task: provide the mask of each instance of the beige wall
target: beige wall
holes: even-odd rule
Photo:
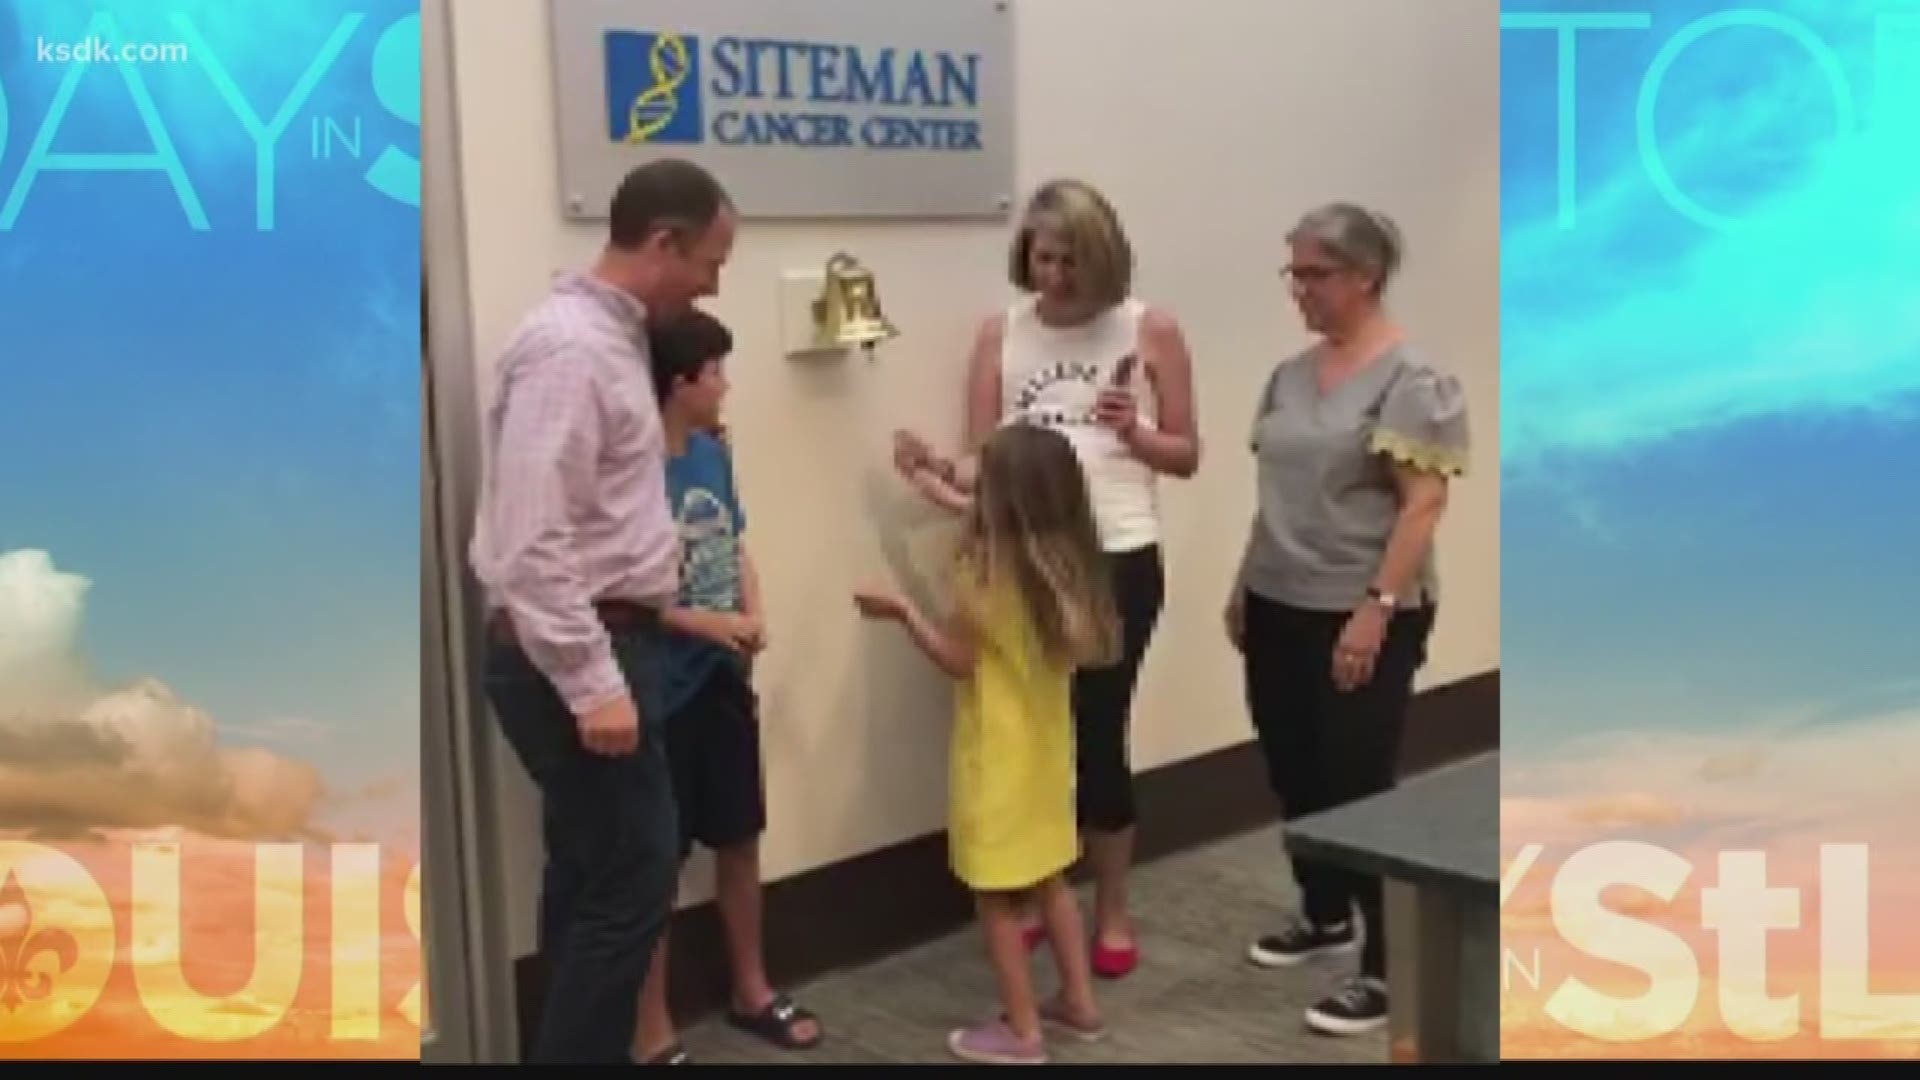
[[[1458,491],[1440,543],[1448,597],[1423,683],[1437,684],[1498,667],[1497,0],[1193,0],[1024,0],[1017,4],[1018,189],[1067,173],[1103,186],[1125,217],[1140,257],[1139,292],[1180,316],[1195,355],[1206,458],[1198,478],[1165,487],[1169,603],[1145,672],[1134,737],[1138,767],[1158,766],[1249,738],[1238,674],[1218,618],[1251,512],[1253,470],[1244,444],[1253,400],[1272,364],[1306,342],[1279,278],[1284,230],[1301,210],[1334,197],[1363,200],[1396,216],[1409,238],[1409,263],[1394,295],[1398,313],[1433,356],[1463,376],[1471,393],[1480,469]],[[965,345],[979,316],[1010,298],[1003,276],[1004,224],[801,225],[748,221],[713,309],[737,330],[729,417],[770,608],[772,647],[760,669],[772,820],[764,851],[768,877],[779,878],[940,828],[948,690],[897,635],[858,622],[848,597],[857,581],[889,560],[927,559],[938,529],[905,510],[884,468],[887,432],[904,423],[946,436],[958,430]],[[543,0],[489,0],[455,5],[455,39],[474,330],[482,370],[552,272],[590,260],[601,240],[597,230],[562,223],[557,208],[551,65]],[[779,279],[784,270],[813,270],[842,246],[876,269],[886,310],[905,335],[867,359],[787,360],[779,352]],[[522,948],[530,943],[538,851],[535,802],[522,784],[507,795],[528,825],[499,861],[514,887],[513,923]],[[688,900],[707,894],[706,868],[689,868]]]

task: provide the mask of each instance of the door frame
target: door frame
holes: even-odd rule
[[[483,655],[482,599],[464,556],[480,483],[481,449],[462,177],[451,5],[447,0],[422,0],[422,286],[423,326],[422,617],[423,957],[432,1015],[422,1034],[421,1060],[433,1063],[514,1063],[520,1056],[506,920],[505,883],[497,872],[501,833],[497,810],[498,762],[476,659]]]

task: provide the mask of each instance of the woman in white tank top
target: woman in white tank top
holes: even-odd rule
[[[1010,248],[1009,277],[1023,295],[982,323],[972,350],[966,420],[969,455],[996,427],[1013,422],[1038,423],[1063,432],[1079,455],[1125,627],[1125,656],[1114,667],[1079,672],[1074,683],[1078,812],[1097,891],[1091,967],[1106,978],[1123,977],[1138,963],[1139,949],[1126,898],[1126,877],[1132,858],[1135,812],[1127,730],[1137,675],[1165,600],[1157,485],[1158,476],[1191,477],[1200,458],[1190,356],[1174,316],[1132,296],[1133,253],[1117,215],[1098,190],[1074,180],[1044,184],[1033,196]],[[930,498],[956,509],[965,506],[970,480],[969,464],[938,457],[918,436],[903,431],[896,439],[896,463]],[[1026,934],[1030,948],[1045,937],[1034,924]]]

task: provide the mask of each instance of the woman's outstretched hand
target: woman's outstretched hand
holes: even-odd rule
[[[938,459],[924,439],[912,431],[900,429],[893,434],[893,461],[896,469],[905,478],[911,480],[914,474],[922,469],[938,469]]]
[[[893,463],[900,475],[925,498],[936,505],[956,513],[965,513],[970,509],[971,499],[967,486],[971,482],[963,476],[960,464],[936,455],[922,438],[915,433],[903,429],[895,432],[893,442]]]

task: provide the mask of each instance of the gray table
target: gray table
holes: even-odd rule
[[[1385,881],[1391,1037],[1395,1058],[1430,1062],[1499,1060],[1499,754],[1493,751],[1404,780],[1392,791],[1295,821],[1284,830],[1289,853],[1381,876]]]

